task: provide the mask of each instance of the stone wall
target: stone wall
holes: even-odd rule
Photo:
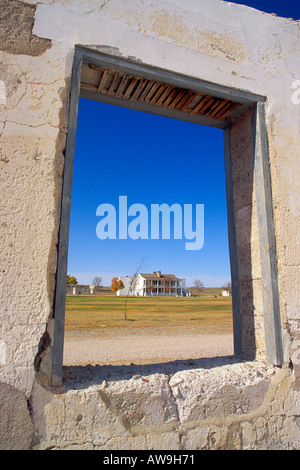
[[[82,448],[87,449],[299,449],[300,330],[299,325],[300,206],[299,181],[300,107],[292,99],[294,81],[300,78],[300,23],[218,0],[154,1],[131,0],[86,1],[52,0],[0,0],[0,55],[0,173],[2,197],[1,212],[1,261],[0,394],[1,398],[0,449]],[[74,50],[76,44],[184,75],[265,96],[278,261],[281,317],[284,347],[284,365],[278,368],[266,364],[261,296],[261,278],[258,248],[255,198],[250,190],[248,202],[235,195],[235,212],[238,226],[247,228],[246,246],[239,230],[240,267],[251,262],[251,276],[241,274],[244,343],[255,343],[258,354],[251,363],[228,358],[196,361],[192,364],[176,362],[172,365],[110,369],[95,367],[67,369],[63,386],[55,388],[43,381],[39,358],[51,343],[61,188],[68,119],[68,101]],[[232,169],[236,188],[243,183],[246,167],[238,165],[238,158],[246,147],[245,139],[232,149],[237,166]],[[233,134],[248,125],[244,116],[232,129]]]
[[[39,450],[43,449],[134,450],[176,450],[299,449],[300,444],[297,396],[293,376],[287,368],[277,371],[267,367],[260,362],[242,363],[216,358],[196,361],[192,364],[179,362],[170,366],[162,365],[150,370],[149,366],[119,367],[74,367],[69,369],[67,376],[68,383],[59,390],[46,389],[36,381],[32,396],[35,423],[34,448]]]

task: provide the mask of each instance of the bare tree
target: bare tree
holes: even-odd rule
[[[199,295],[204,287],[204,283],[199,279],[194,279],[193,285],[194,285],[198,294]]]
[[[136,270],[134,274],[131,278],[131,280],[128,289],[127,295],[125,300],[124,311],[124,317],[126,321],[127,319],[127,310],[126,312],[127,305],[127,301],[129,296],[131,292],[133,292],[136,286],[137,282],[138,275],[143,267],[144,260],[141,260],[141,261]]]
[[[92,285],[97,286],[102,286],[102,277],[98,276],[95,276],[93,280],[92,281]]]
[[[225,283],[224,283],[222,287],[222,288],[230,293],[231,293],[232,289],[232,286],[230,281],[229,281]]]

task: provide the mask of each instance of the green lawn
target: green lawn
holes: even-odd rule
[[[68,295],[66,302],[66,319],[65,324],[67,330],[95,330],[101,328],[108,330],[116,328],[133,328],[200,327],[212,332],[232,332],[232,304],[231,297],[211,297],[207,296],[197,297],[129,297],[127,303],[127,321],[124,317],[124,310],[125,298],[114,295],[105,294],[97,296],[76,296]]]

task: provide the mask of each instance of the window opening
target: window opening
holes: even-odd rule
[[[259,242],[261,256],[260,260],[262,276],[263,310],[265,325],[266,354],[270,363],[280,365],[283,360],[280,320],[276,246],[273,217],[271,179],[270,175],[268,145],[264,103],[265,97],[192,78],[93,51],[80,47],[76,47],[73,64],[71,88],[69,118],[62,192],[61,212],[58,241],[58,256],[54,305],[54,319],[52,331],[52,354],[50,360],[49,378],[52,384],[61,384],[63,372],[63,351],[68,247],[71,204],[72,180],[79,96],[101,102],[204,125],[224,130],[225,164],[230,264],[232,283],[232,299],[234,346],[235,356],[243,353],[242,322],[242,315],[240,307],[240,289],[238,251],[236,243],[236,228],[232,172],[232,149],[243,134],[243,127],[237,136],[231,132],[231,127],[235,128],[236,119],[251,112],[252,120],[251,124],[253,152],[253,175],[256,181],[256,198],[259,210],[258,220]],[[152,89],[151,80],[159,84],[155,93],[146,99],[147,93],[143,86],[148,87],[148,91]],[[170,97],[169,92],[177,101],[177,105],[172,108],[164,105]],[[95,75],[89,76],[90,71],[100,73],[100,79],[94,83]],[[125,80],[130,88],[129,99],[123,86]],[[196,96],[188,95],[186,90],[196,92]],[[218,114],[221,109],[227,113],[222,116]],[[245,314],[254,315],[250,311]],[[118,91],[122,94],[117,97]]]
[[[91,363],[106,364],[155,363],[212,356],[233,354],[232,317],[224,161],[223,134],[221,130],[80,98],[74,168],[70,234],[68,273],[77,279],[78,285],[68,284],[66,302],[65,365],[78,365]],[[120,279],[124,287],[112,293],[113,278]],[[101,286],[97,286],[97,277],[102,279]],[[157,218],[158,205],[161,211]],[[153,227],[157,220],[160,226]]]

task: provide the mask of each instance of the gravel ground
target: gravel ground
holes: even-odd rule
[[[207,358],[221,356],[229,356],[233,354],[233,339],[232,334],[224,333],[209,333],[193,328],[176,328],[178,329],[150,330],[127,330],[119,329],[109,333],[101,330],[95,331],[65,331],[64,365],[68,366],[77,365],[119,365],[142,364],[153,364],[179,360]]]

